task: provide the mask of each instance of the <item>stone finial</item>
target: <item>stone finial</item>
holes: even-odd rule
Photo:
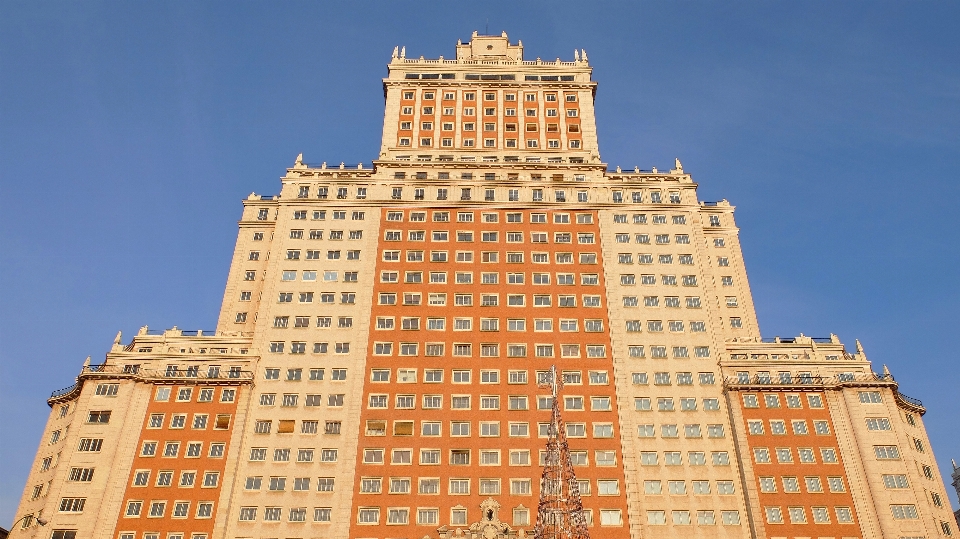
[[[638,166],[635,166],[634,171],[634,173],[639,173],[640,171],[640,170]]]
[[[248,195],[247,199],[250,200],[257,200],[259,199],[258,195],[254,192],[252,192]]]
[[[574,57],[575,61],[580,61],[580,57],[579,50],[575,49],[574,52]]]
[[[345,163],[343,162],[341,162],[339,167],[341,170],[345,168]]]
[[[406,53],[405,46],[403,46],[400,51],[400,58],[405,58]]]
[[[111,350],[112,352],[123,351],[122,338],[122,331],[118,331],[118,332],[113,342]]]
[[[683,168],[679,158],[675,158],[675,171],[678,173],[683,173]]]
[[[863,355],[864,354],[864,350],[861,343],[859,339],[855,339],[855,343],[856,349],[857,354]]]
[[[91,360],[91,356],[88,355],[84,361],[83,366],[84,367],[88,367],[90,364]]]
[[[619,173],[621,173],[621,167],[619,166],[616,167],[616,172]]]
[[[658,173],[658,171],[657,167],[652,167],[652,172],[654,173]]]
[[[957,470],[958,468],[958,466],[955,460],[956,459],[951,459],[952,466],[954,470]]]
[[[306,168],[306,166],[303,162],[303,155],[304,154],[300,153],[295,160],[294,167],[292,167],[296,169],[301,168]]]
[[[588,60],[587,55],[584,49],[581,49],[581,56],[583,61],[585,62]]]
[[[149,326],[145,325],[141,327],[140,326],[138,333],[138,335],[146,335],[148,331],[148,327]]]
[[[392,58],[397,58],[399,54],[399,46],[395,46],[392,53]]]
[[[886,377],[893,376],[885,363],[883,366],[883,375]]]

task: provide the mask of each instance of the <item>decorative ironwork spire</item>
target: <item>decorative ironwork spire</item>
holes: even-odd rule
[[[559,394],[564,385],[554,364],[546,377],[538,381],[540,388],[550,388],[553,397],[551,421],[548,437],[547,447],[541,479],[540,497],[534,535],[535,539],[590,539],[584,514],[577,481],[573,467],[559,406]]]

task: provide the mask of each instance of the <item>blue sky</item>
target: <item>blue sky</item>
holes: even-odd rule
[[[838,335],[850,346],[859,337],[874,365],[888,364],[906,394],[922,399],[929,409],[925,419],[942,472],[948,476],[950,457],[960,458],[958,347],[954,345],[960,300],[960,233],[949,208],[960,196],[957,178],[960,162],[960,2],[481,2],[423,2],[390,4],[289,2],[6,2],[0,3],[0,179],[4,201],[0,219],[0,481],[0,525],[11,523],[48,410],[44,401],[50,391],[70,384],[87,354],[100,361],[119,329],[129,337],[139,326],[213,329],[245,194],[277,192],[280,177],[300,151],[308,162],[368,162],[377,155],[384,102],[380,81],[394,45],[406,45],[408,56],[452,57],[455,41],[485,27],[523,40],[526,57],[571,60],[574,48],[586,49],[599,85],[596,104],[601,156],[612,166],[669,167],[677,156],[698,183],[702,200],[728,199],[734,204],[763,335]]]

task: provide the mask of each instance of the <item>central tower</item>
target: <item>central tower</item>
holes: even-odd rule
[[[388,75],[383,81],[386,103],[380,159],[444,160],[457,156],[497,157],[500,163],[507,156],[530,156],[546,160],[550,156],[582,163],[599,163],[593,100],[596,87],[584,52],[576,52],[575,61],[524,61],[522,42],[511,46],[505,32],[499,36],[479,36],[475,31],[469,44],[458,42],[455,59],[406,58],[405,49],[396,49],[388,67]]]

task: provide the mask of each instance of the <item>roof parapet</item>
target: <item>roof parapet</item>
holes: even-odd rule
[[[475,30],[471,36],[471,40],[465,43],[458,39],[455,58],[447,59],[442,56],[436,59],[428,59],[422,56],[415,58],[407,58],[405,46],[395,46],[391,55],[391,64],[415,63],[428,64],[451,64],[518,65],[554,65],[587,67],[589,65],[587,53],[584,49],[574,49],[574,61],[562,61],[558,58],[553,61],[540,59],[528,60],[523,60],[523,44],[520,40],[515,44],[510,44],[509,39],[505,31],[498,35],[481,35]]]

